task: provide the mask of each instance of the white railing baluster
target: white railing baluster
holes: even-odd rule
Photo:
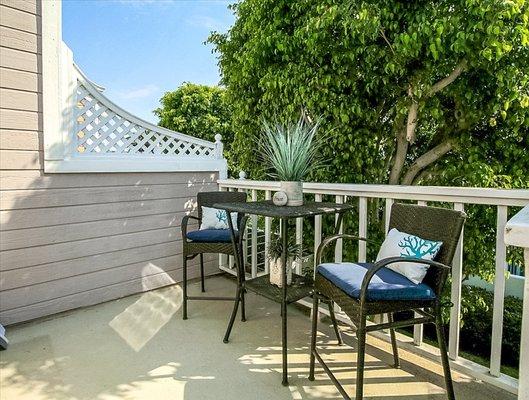
[[[524,295],[522,315],[522,321],[520,347],[519,372],[519,385],[518,400],[529,400],[529,368],[526,366],[529,365],[529,278],[526,278],[524,284]],[[525,271],[529,271],[529,248],[525,248],[524,253],[524,259]]]
[[[529,400],[529,368],[526,367],[529,365],[529,281],[527,271],[529,271],[529,203],[507,222],[504,233],[505,244],[524,249],[524,261],[526,278],[524,283],[523,296],[522,324],[521,329],[519,366],[519,377],[518,400]]]
[[[490,374],[497,377],[500,376],[501,358],[501,351],[503,328],[504,300],[505,292],[506,252],[506,248],[504,240],[504,231],[507,220],[507,206],[497,206],[496,244],[494,289],[493,317],[492,326],[491,347],[490,368]]]
[[[303,223],[303,218],[297,218],[296,221],[296,244],[298,244],[302,247]],[[296,262],[295,268],[295,272],[300,275],[302,271],[302,259],[301,259]]]
[[[359,221],[358,236],[363,237],[367,237],[367,197],[359,197]],[[359,257],[358,255],[359,262],[366,262],[367,254],[367,247],[365,241],[359,241]]]
[[[316,261],[317,263],[316,256],[316,252],[318,248],[321,243],[322,237],[322,217],[323,216],[319,215],[315,217],[314,240],[314,277],[315,279],[316,266],[317,268]],[[315,202],[322,202],[323,196],[322,194],[315,194]]]
[[[265,258],[264,263],[265,273],[269,273],[269,266],[268,251],[270,243],[271,237],[271,218],[269,217],[265,217],[265,255],[264,253]],[[272,196],[272,192],[270,190],[266,190],[265,193],[265,200],[271,200]]]
[[[258,241],[257,234],[257,228],[258,218],[255,214],[251,216],[252,225],[251,232],[252,230],[251,247],[251,274],[252,278],[257,277],[257,239]],[[253,189],[251,192],[252,201],[257,201],[257,190]]]
[[[423,341],[424,331],[423,325],[419,325],[414,325],[413,330],[413,334],[414,344],[417,346],[421,346]],[[418,201],[417,204],[421,206],[427,206],[427,202],[423,201]],[[421,317],[421,315],[415,312],[414,315],[417,318]]]
[[[228,256],[225,254],[219,254],[219,267],[227,268],[229,265]],[[228,189],[224,187],[219,185],[219,191],[227,191]]]
[[[385,201],[385,216],[384,214],[385,220],[385,233],[387,234],[389,230],[389,226],[391,213],[391,208],[394,202],[394,199],[390,198],[386,198]]]
[[[459,353],[460,322],[461,318],[461,293],[463,273],[462,274],[463,264],[463,229],[455,253],[452,269],[451,300],[453,305],[450,311],[450,319],[449,338],[448,349],[449,357],[454,360],[457,360]],[[454,203],[454,210],[464,212],[464,204],[460,203]]]
[[[343,258],[343,240],[340,239],[336,241],[335,250],[335,262],[342,262]],[[344,196],[335,196],[335,202],[339,204],[343,204],[344,202]],[[339,228],[338,233],[343,233],[343,223],[342,223]],[[337,222],[338,218],[337,214],[335,217],[335,222]]]

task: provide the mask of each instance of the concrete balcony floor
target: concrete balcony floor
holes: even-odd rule
[[[310,323],[307,310],[297,306],[289,306],[289,359],[290,387],[281,387],[281,346],[279,305],[252,294],[248,295],[247,322],[236,321],[229,345],[221,342],[232,307],[232,302],[191,302],[189,308],[190,320],[181,320],[181,287],[177,285],[161,289],[23,324],[7,329],[11,344],[8,350],[0,353],[0,396],[1,400],[78,399],[168,399],[181,400],[267,399],[337,399],[341,397],[322,369],[318,368],[315,383],[308,380],[308,350]],[[392,359],[389,345],[382,340],[370,337],[367,342],[365,399],[434,400],[445,398],[441,366],[401,349],[402,369],[390,368]],[[344,337],[348,346],[337,346],[328,322],[320,323],[319,346],[338,378],[343,381],[348,392],[354,395],[355,375],[355,339],[351,330],[344,327]],[[454,372],[456,396],[462,400],[515,399],[512,395]],[[228,295],[235,292],[232,278],[217,276],[206,281],[209,294]],[[192,283],[191,292],[198,292],[198,283]]]

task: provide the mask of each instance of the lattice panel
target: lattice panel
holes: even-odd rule
[[[82,83],[78,81],[77,90],[77,103],[75,111],[77,146],[77,152],[83,154],[126,154],[166,156],[215,157],[214,147],[188,141],[178,137],[174,137],[142,125],[133,122],[117,113],[95,98]]]

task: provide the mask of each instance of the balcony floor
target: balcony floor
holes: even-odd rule
[[[289,341],[290,388],[281,387],[281,353],[279,305],[260,297],[248,294],[247,323],[236,322],[229,344],[222,344],[222,338],[232,306],[232,302],[191,302],[189,309],[190,320],[181,321],[181,287],[177,285],[11,327],[8,331],[11,344],[8,350],[0,353],[0,399],[58,399],[183,399],[187,400],[262,399],[337,399],[341,397],[321,368],[317,369],[316,382],[307,380],[310,324],[306,309],[296,306],[289,306]],[[366,361],[365,397],[371,399],[435,400],[445,398],[440,366],[401,349],[402,369],[391,369],[390,347],[384,341],[369,337]],[[355,354],[349,346],[337,346],[328,323],[325,319],[320,325],[319,345],[339,379],[344,379],[348,393],[354,394]],[[462,400],[512,400],[514,396],[454,372],[456,396]],[[219,276],[206,280],[208,294],[227,295],[234,293],[234,282],[229,278]],[[344,338],[349,345],[356,346],[352,331],[344,328]],[[190,291],[197,292],[199,287],[195,282]]]

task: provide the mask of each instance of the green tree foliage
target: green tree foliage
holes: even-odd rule
[[[209,40],[216,46],[223,80],[228,89],[236,134],[234,151],[241,156],[241,168],[257,173],[248,135],[257,133],[261,117],[295,119],[301,107],[316,115],[323,115],[333,133],[326,153],[333,162],[334,176],[323,175],[312,178],[354,182],[381,182],[412,184],[448,153],[467,148],[473,137],[493,143],[507,139],[519,143],[526,139],[529,122],[529,37],[528,6],[525,1],[499,1],[461,0],[408,2],[399,0],[372,1],[300,0],[245,0],[233,6],[238,19],[227,34],[214,33]]]
[[[259,133],[261,119],[296,120],[301,109],[314,116],[322,116],[321,131],[328,134],[327,145],[322,151],[329,167],[315,172],[308,179],[318,181],[359,183],[421,184],[524,188],[529,186],[529,5],[526,0],[446,0],[442,1],[362,0],[243,0],[232,6],[237,18],[234,25],[226,34],[213,33],[208,40],[215,45],[228,101],[232,107],[232,119],[235,136],[231,157],[237,157],[237,168],[247,171],[252,179],[263,179],[263,170],[255,160],[255,151],[251,137]],[[488,232],[484,240],[477,240],[470,251],[477,257],[465,265],[469,272],[487,276],[483,268],[493,268]],[[480,238],[481,224],[494,226],[494,213],[470,210],[477,225],[473,228]],[[369,225],[380,225],[381,204],[373,204]],[[488,256],[486,265],[480,263]]]
[[[153,111],[159,118],[158,125],[179,132],[213,142],[216,134],[221,134],[225,145],[225,152],[229,153],[230,145],[233,141],[230,116],[230,105],[226,100],[226,93],[223,87],[202,85],[190,83],[184,83],[174,91],[165,93],[160,101],[161,107]]]

